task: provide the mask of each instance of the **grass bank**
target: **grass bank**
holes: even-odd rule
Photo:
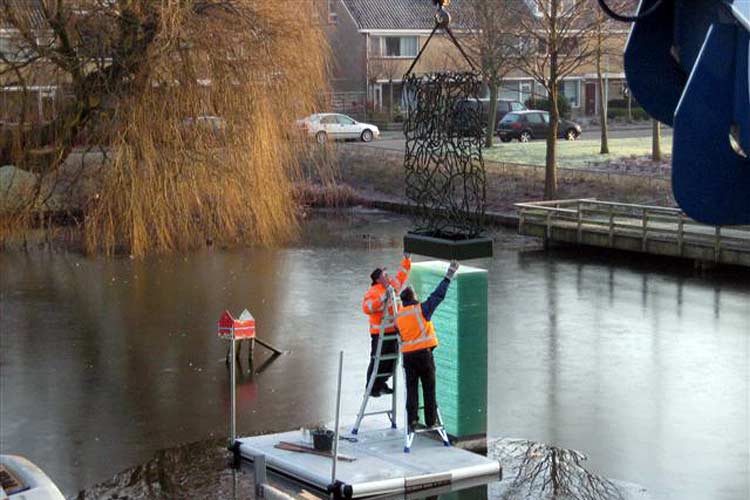
[[[604,163],[609,163],[624,159],[630,159],[638,157],[648,157],[651,153],[651,138],[610,138],[609,143],[610,154],[604,155],[599,154],[601,142],[597,139],[593,140],[558,141],[558,166],[568,168],[589,168]],[[505,163],[513,163],[544,166],[546,156],[546,141],[534,141],[527,143],[520,143],[515,141],[508,143],[498,143],[492,147],[484,150],[484,156],[486,160]],[[661,149],[663,154],[671,154],[672,146],[672,136],[664,136],[661,140]]]

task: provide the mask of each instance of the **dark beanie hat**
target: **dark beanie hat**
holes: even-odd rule
[[[415,297],[414,290],[410,287],[406,287],[400,294],[400,298],[402,302],[408,302],[415,301]]]
[[[376,268],[371,274],[370,276],[372,281],[372,284],[375,284],[380,277],[383,271],[381,268]]]

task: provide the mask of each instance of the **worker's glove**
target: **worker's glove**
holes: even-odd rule
[[[454,260],[453,259],[450,264],[445,276],[446,279],[451,280],[457,271],[459,267],[459,265],[458,261]]]
[[[403,257],[405,259],[409,260],[410,258],[410,253],[408,252],[404,252]]]

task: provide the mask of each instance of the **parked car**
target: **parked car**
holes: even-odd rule
[[[546,138],[548,134],[550,123],[548,111],[528,110],[527,111],[511,112],[505,115],[498,125],[497,133],[502,142],[508,142],[514,139],[524,142],[537,138]],[[569,120],[561,119],[558,128],[558,137],[570,140],[574,140],[578,138],[582,132],[582,127],[578,124]]]
[[[510,112],[515,112],[527,110],[526,106],[520,102],[512,100],[502,99],[498,99],[497,102],[496,121],[496,125],[500,122],[505,115]],[[489,114],[490,99],[483,99],[481,100],[483,108],[484,116],[488,116]]]
[[[490,98],[482,99],[467,99],[460,102],[457,109],[457,121],[456,125],[457,129],[466,135],[472,135],[473,129],[463,110],[478,110],[482,129],[486,128],[490,110]],[[504,116],[510,112],[522,111],[528,109],[521,102],[505,99],[498,99],[495,121],[495,130]]]
[[[381,135],[378,127],[371,124],[359,122],[348,116],[342,114],[330,113],[318,113],[297,121],[297,125],[310,137],[314,137],[317,142],[322,144],[329,140],[358,139],[364,142],[370,142]]]

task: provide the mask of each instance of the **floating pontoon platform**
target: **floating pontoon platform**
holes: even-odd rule
[[[336,498],[363,498],[377,496],[402,495],[419,491],[452,491],[497,481],[502,478],[502,469],[498,461],[458,448],[444,446],[442,442],[418,433],[409,453],[404,453],[404,435],[401,429],[369,429],[361,428],[355,442],[339,440],[339,453],[354,461],[337,461],[336,483],[331,485],[332,458],[311,454],[284,450],[274,447],[281,442],[301,443],[301,431],[295,431],[237,439],[237,449],[242,460],[253,461],[254,457],[263,454],[267,468],[275,472],[323,492],[333,493]],[[341,435],[351,440],[350,434],[342,428]]]

